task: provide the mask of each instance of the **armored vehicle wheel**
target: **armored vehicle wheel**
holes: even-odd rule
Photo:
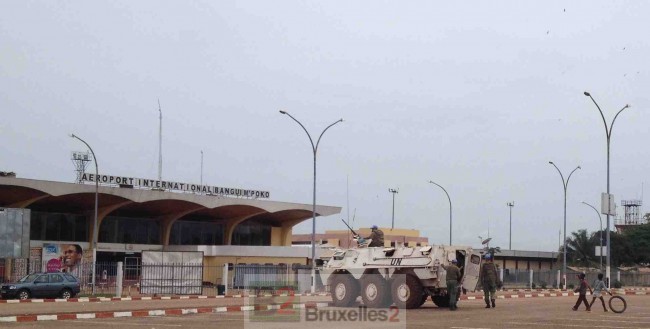
[[[372,308],[381,308],[389,306],[391,304],[390,289],[387,281],[377,274],[371,274],[362,280],[362,288],[361,295],[365,306]]]
[[[331,285],[332,289],[331,294],[334,305],[338,307],[346,307],[351,305],[355,301],[359,294],[359,289],[358,282],[349,274],[334,274],[332,283]]]
[[[423,298],[423,288],[417,277],[411,274],[406,274],[403,281],[400,277],[392,281],[391,289],[393,300],[398,308],[414,309],[420,307],[426,299],[426,294]]]
[[[437,296],[432,296],[432,300],[434,304],[438,307],[444,308],[449,307],[450,299],[449,300],[449,295],[435,295]]]

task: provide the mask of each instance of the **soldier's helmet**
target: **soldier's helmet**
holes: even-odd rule
[[[455,259],[454,259],[450,262],[453,264],[458,264],[458,261]]]
[[[376,225],[372,225],[371,229],[373,230],[377,230],[378,228],[378,226]]]
[[[484,259],[489,260],[493,257],[492,256],[490,253],[486,253],[484,256]]]

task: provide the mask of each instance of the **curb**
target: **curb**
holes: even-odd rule
[[[132,301],[168,300],[204,299],[240,298],[248,297],[250,298],[273,297],[278,297],[295,296],[299,297],[310,296],[330,296],[326,293],[320,294],[268,294],[244,296],[245,295],[211,296],[198,295],[182,296],[170,296],[140,297],[95,297],[81,298],[59,299],[38,299],[16,300],[0,300],[0,304],[31,303],[47,303],[54,302],[59,303],[90,302],[109,302]]]
[[[28,315],[8,316],[0,317],[0,323],[11,322],[25,322],[48,321],[67,320],[90,319],[120,318],[129,317],[173,316],[189,315],[194,314],[241,312],[258,311],[265,311],[285,309],[299,309],[325,307],[329,306],[329,303],[303,303],[299,304],[282,304],[260,305],[238,306],[231,306],[211,308],[185,308],[150,310],[142,310],[111,312],[73,313],[38,315]]]
[[[497,299],[523,298],[548,297],[569,297],[578,296],[578,293],[570,292],[558,292],[556,293],[528,293],[508,294],[496,295]],[[616,295],[650,295],[650,292],[644,291],[632,291],[618,292],[614,291]],[[460,300],[482,300],[484,297],[479,295],[475,296],[461,296]],[[592,295],[588,293],[587,295]]]

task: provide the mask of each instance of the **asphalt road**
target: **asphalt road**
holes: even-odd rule
[[[514,299],[498,300],[496,309],[485,309],[483,301],[461,301],[458,311],[452,312],[447,309],[436,308],[430,301],[421,309],[407,311],[397,317],[400,321],[394,323],[387,320],[396,312],[388,310],[386,321],[361,321],[353,321],[349,314],[359,312],[358,308],[339,309],[335,308],[319,309],[335,317],[341,314],[348,314],[343,322],[340,317],[335,321],[316,321],[305,321],[305,313],[296,318],[290,314],[280,322],[271,322],[276,315],[266,318],[252,318],[262,322],[247,322],[244,317],[251,316],[240,313],[206,314],[179,316],[58,321],[52,321],[25,323],[3,323],[2,328],[38,328],[59,329],[90,328],[96,329],[115,328],[174,328],[191,329],[198,328],[257,329],[282,329],[305,328],[314,329],[325,328],[329,329],[366,328],[439,328],[466,329],[522,328],[650,328],[650,296],[625,296],[628,306],[625,314],[604,313],[601,307],[595,304],[592,312],[570,310],[577,298],[571,297]],[[299,322],[286,322],[291,320]]]

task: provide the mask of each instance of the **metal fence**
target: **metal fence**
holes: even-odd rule
[[[530,288],[534,286],[536,288],[558,288],[558,270],[544,270],[532,271],[532,282],[531,279],[531,270],[525,270],[505,269],[503,272],[503,283],[505,288]],[[628,272],[613,270],[611,273],[612,287],[616,286],[618,281],[624,287],[650,287],[650,273]],[[567,273],[567,287],[577,286],[578,281],[577,276],[580,272],[569,270]],[[591,283],[596,280],[599,272],[586,272],[586,280]]]
[[[224,265],[184,264],[141,264],[138,259],[123,262],[123,281],[122,294],[126,296],[191,294],[214,295],[222,294],[225,289],[235,294],[284,291],[297,292],[308,292],[311,288],[311,267],[297,264],[290,265],[286,264],[275,265],[265,264],[231,264],[225,276]],[[91,262],[86,262],[69,272],[78,278],[81,286],[81,296],[91,295],[93,291],[92,274],[95,270],[95,294],[102,296],[114,296],[117,291],[117,283],[118,269],[117,262],[98,262],[95,267]],[[44,270],[41,260],[20,259],[0,260],[0,283],[14,282],[26,275]],[[325,291],[317,275],[316,285],[317,291]],[[8,268],[11,272],[6,274]],[[227,281],[222,279],[227,276]]]

